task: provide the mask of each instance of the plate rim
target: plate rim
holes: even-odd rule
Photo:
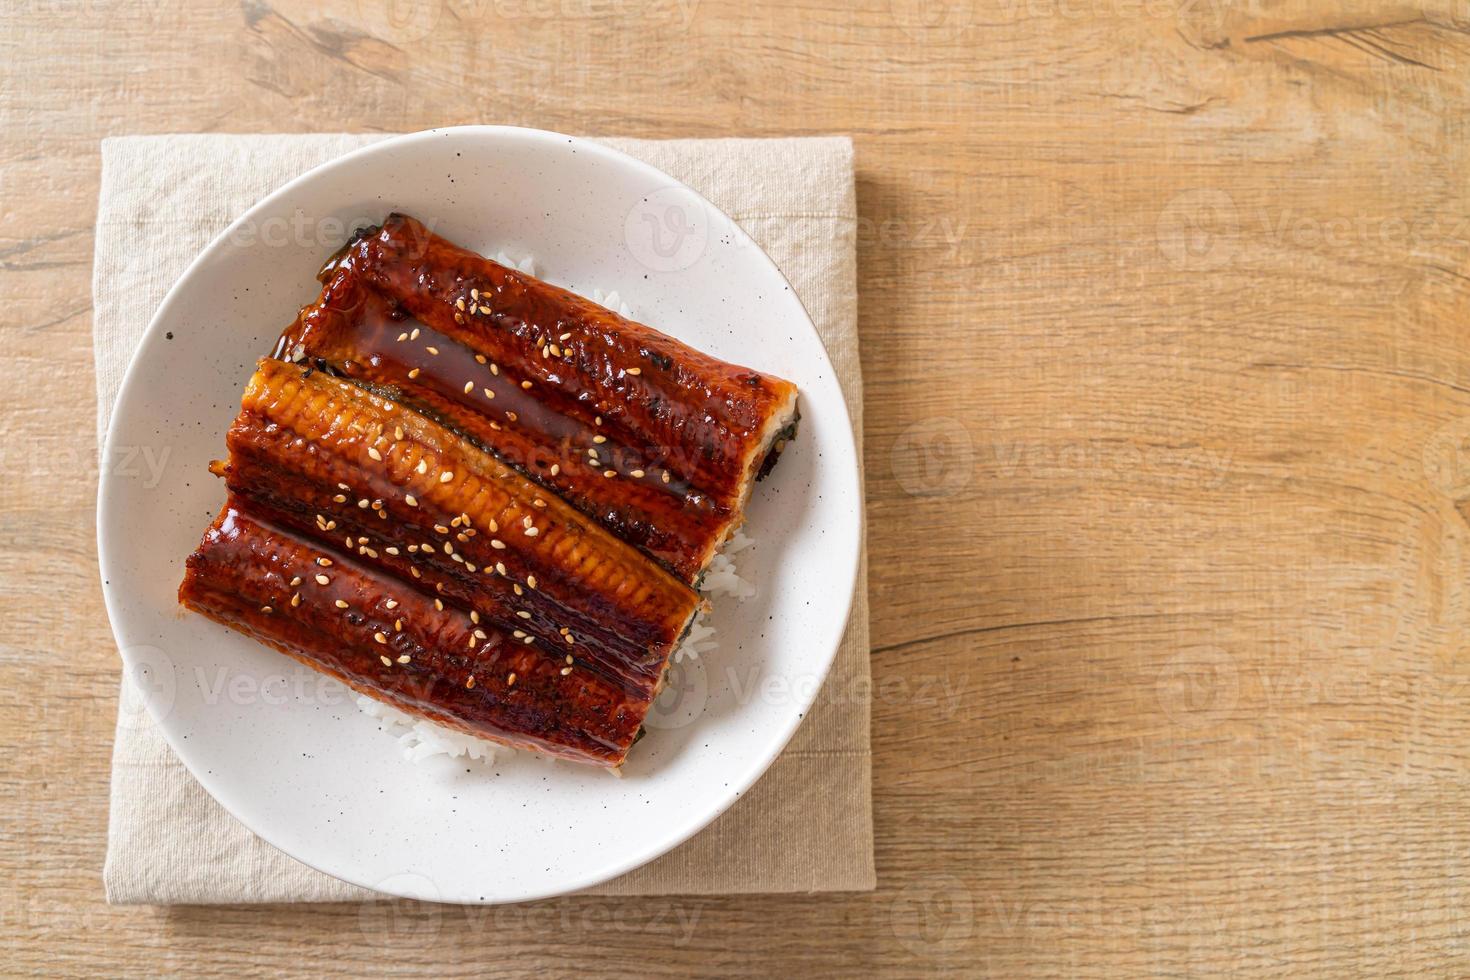
[[[770,256],[737,222],[697,190],[650,163],[592,139],[530,127],[495,125],[473,125],[436,128],[382,138],[324,161],[285,182],[246,208],[200,250],[168,288],[134,348],[116,394],[101,447],[102,459],[111,458],[123,408],[142,371],[143,353],[177,305],[183,287],[238,229],[309,182],[321,180],[368,157],[451,134],[475,138],[506,138],[547,143],[571,143],[577,151],[634,169],[689,194],[721,219],[743,246],[749,246],[792,297],[831,374],[841,415],[835,438],[850,464],[839,469],[855,504],[852,530],[840,554],[848,581],[841,603],[841,626],[825,647],[819,683],[811,686],[811,696],[794,698],[780,738],[771,742],[769,750],[753,755],[750,767],[712,807],[651,846],[579,876],[571,883],[540,888],[523,886],[515,895],[476,897],[417,894],[412,888],[388,889],[318,865],[311,858],[286,847],[242,817],[217,793],[212,774],[200,774],[179,747],[147,692],[136,691],[160,736],[194,781],[243,828],[283,854],[330,877],[381,895],[471,905],[493,905],[545,899],[578,892],[620,877],[674,850],[707,827],[755,785],[781,756],[824,688],[851,619],[866,532],[866,511],[856,439],[843,383],[833,366],[831,356],[802,299]],[[101,469],[95,515],[99,575],[109,626],[123,664],[123,683],[133,666],[126,652],[131,647],[119,626],[122,584],[110,585],[109,567],[119,560],[113,538],[122,535],[111,512],[118,478],[105,467]]]

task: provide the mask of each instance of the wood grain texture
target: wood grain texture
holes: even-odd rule
[[[1462,337],[1470,285],[1470,200],[1466,164],[1470,15],[1462,3],[1289,0],[781,0],[353,0],[332,4],[16,0],[0,10],[0,291],[10,392],[0,422],[0,623],[0,938],[4,972],[157,973],[396,970],[423,975],[1219,975],[1459,975],[1469,970],[1470,590],[1470,343]],[[858,146],[861,319],[866,381],[874,691],[873,747],[880,889],[875,894],[623,901],[577,898],[491,911],[392,903],[318,908],[109,909],[101,896],[116,663],[96,577],[89,323],[91,245],[101,136],[162,131],[396,131],[489,120],[607,136],[852,133]]]

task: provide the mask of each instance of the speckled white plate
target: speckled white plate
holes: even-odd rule
[[[734,223],[692,190],[644,163],[593,143],[533,129],[473,127],[425,132],[379,143],[320,166],[262,200],[205,249],[165,298],[133,359],[113,415],[104,459],[132,445],[168,449],[161,484],[107,471],[99,488],[98,535],[105,598],[123,658],[169,744],[207,790],[251,831],[295,858],[336,877],[386,893],[431,900],[490,904],[552,896],[599,884],[667,852],[709,823],[754,783],[786,745],[826,677],[848,617],[861,539],[858,463],[840,386],[809,318],[774,264]],[[224,452],[223,437],[253,363],[316,289],[315,269],[355,225],[374,223],[394,208],[413,214],[450,239],[485,252],[535,256],[539,275],[590,295],[594,287],[617,290],[639,319],[723,358],[787,377],[801,386],[802,431],[755,496],[746,526],[758,544],[741,555],[741,570],[760,590],[749,601],[716,600],[719,649],[674,670],[680,697],[660,705],[619,780],[596,770],[521,753],[489,765],[438,757],[412,764],[342,686],[176,605],[183,563],[223,500],[224,489],[205,467]]]

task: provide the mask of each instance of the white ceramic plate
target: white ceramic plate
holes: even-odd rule
[[[705,826],[749,788],[779,754],[804,716],[828,671],[848,617],[861,538],[859,479],[850,423],[832,366],[803,308],[774,264],[735,224],[693,191],[646,164],[593,143],[532,129],[470,127],[426,132],[378,143],[317,168],[263,199],[202,252],[165,298],[130,365],[108,433],[107,459],[131,445],[169,452],[160,483],[109,467],[100,489],[97,533],[106,604],[124,660],[168,742],[202,785],[250,830],[296,859],[344,880],[398,896],[492,904],[551,896],[592,886],[660,856]],[[753,599],[715,601],[720,649],[675,669],[678,703],[661,705],[619,780],[600,771],[520,753],[489,766],[443,756],[413,764],[341,686],[176,604],[183,563],[223,500],[223,486],[205,468],[224,453],[223,438],[252,365],[301,305],[316,296],[315,269],[351,230],[396,209],[415,215],[445,237],[488,254],[532,255],[541,276],[590,295],[594,287],[618,291],[638,318],[714,355],[789,378],[801,386],[802,431],[755,496],[746,527],[758,544],[741,556],[741,572],[760,588]]]

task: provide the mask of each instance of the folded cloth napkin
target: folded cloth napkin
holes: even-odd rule
[[[870,690],[865,562],[849,626],[825,689],[785,752],[747,795],[704,831],[662,858],[592,890],[596,894],[639,895],[865,890],[875,887],[868,701],[852,694]],[[384,137],[363,135],[177,135],[105,139],[94,267],[94,332],[100,441],[130,357],[164,293],[196,254],[235,217],[275,187],[318,164]],[[603,141],[692,185],[738,222],[775,261],[806,305],[836,366],[859,439],[862,431],[862,395],[856,322],[854,190],[851,143],[845,138]],[[366,898],[371,893],[304,866],[252,835],[208,795],[178,761],[148,717],[133,686],[123,680],[113,759],[108,847],[104,878],[110,903],[181,904],[335,901]]]

